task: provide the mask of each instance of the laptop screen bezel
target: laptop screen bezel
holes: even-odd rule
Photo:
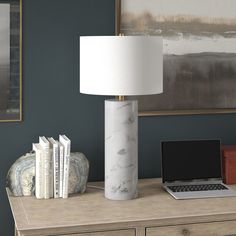
[[[166,181],[163,176],[163,171],[164,173],[163,168],[164,170],[163,161],[163,143],[170,142],[180,142],[197,141],[218,141],[220,146],[220,166],[221,164],[220,168],[221,174],[219,178],[216,179],[220,180],[224,179],[223,178],[222,155],[221,143],[221,139],[201,139],[195,140],[189,139],[191,140],[161,140],[160,144],[161,156],[161,173],[162,183],[167,183],[174,182],[176,181]],[[194,179],[189,179],[189,182],[193,180]],[[184,182],[188,182],[186,180],[182,180]],[[175,180],[179,182],[182,181],[180,180]],[[199,181],[203,179],[198,179]]]

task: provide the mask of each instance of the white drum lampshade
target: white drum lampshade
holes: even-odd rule
[[[152,36],[88,36],[80,37],[80,92],[85,94],[122,96],[143,95],[163,93],[163,67],[162,40],[160,37]],[[138,110],[137,101],[133,100],[113,100],[105,100],[105,195],[108,199],[117,200],[129,200],[137,197],[138,167]]]
[[[80,92],[82,93],[100,95],[118,95],[123,96],[155,94],[162,93],[163,89],[163,65],[162,44],[162,40],[160,37],[148,36],[86,36],[84,37],[80,37]]]

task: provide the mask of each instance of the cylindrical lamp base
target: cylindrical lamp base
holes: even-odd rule
[[[138,169],[138,105],[137,101],[130,101],[106,100],[105,103],[105,197],[112,200],[129,200],[137,197]]]

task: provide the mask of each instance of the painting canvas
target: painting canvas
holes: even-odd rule
[[[9,1],[0,1],[0,121],[17,121],[21,120],[21,65],[20,61],[21,39],[21,32],[20,25],[21,27],[20,6],[21,5],[19,0]]]
[[[7,108],[8,94],[9,85],[10,67],[10,15],[10,4],[0,4],[0,111],[8,109]]]
[[[236,0],[130,0],[120,0],[119,17],[119,32],[128,35],[155,35],[163,37],[164,65],[164,94],[138,97],[140,110],[144,114],[169,114],[235,112],[236,110]]]

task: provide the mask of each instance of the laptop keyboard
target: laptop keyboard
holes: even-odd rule
[[[203,185],[189,185],[173,186],[168,186],[168,188],[174,192],[185,192],[200,191],[204,191],[221,190],[228,190],[228,188],[221,184],[205,184]]]

